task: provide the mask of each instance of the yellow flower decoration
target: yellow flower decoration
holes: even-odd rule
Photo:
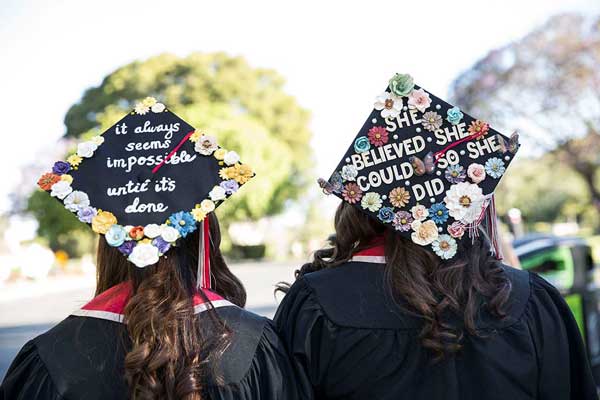
[[[233,174],[232,179],[236,180],[239,184],[243,184],[250,180],[254,175],[252,168],[245,164],[237,164],[232,167],[235,171],[235,174]]]
[[[146,97],[146,98],[142,100],[142,104],[147,107],[151,107],[158,102],[157,101],[154,97]]]
[[[219,176],[224,180],[233,179],[234,175],[235,175],[235,171],[233,167],[224,167],[226,168],[221,168],[219,171]]]
[[[208,213],[214,211],[215,207],[215,205],[213,201],[208,199],[206,199],[202,201],[200,205],[200,209],[205,213]]]
[[[77,167],[82,161],[82,157],[78,156],[77,154],[73,154],[67,158],[67,162],[72,165],[70,166]]]
[[[64,174],[60,177],[62,181],[65,181],[69,183],[69,184],[73,182],[73,177],[71,175],[67,174]]]
[[[206,216],[206,212],[204,212],[201,208],[197,207],[192,210],[191,213],[195,220],[199,222],[203,221]]]
[[[111,226],[116,224],[117,220],[115,216],[110,212],[100,210],[96,216],[92,220],[92,230],[97,233],[101,234],[105,234],[109,230]]]
[[[197,130],[190,136],[189,140],[192,142],[196,143],[200,138],[203,134],[203,133]]]
[[[218,160],[223,160],[226,154],[227,154],[227,150],[222,148],[220,148],[213,153],[214,157]]]

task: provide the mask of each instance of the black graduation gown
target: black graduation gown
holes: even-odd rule
[[[556,289],[537,275],[505,267],[513,285],[509,316],[503,321],[494,320],[482,310],[477,324],[479,329],[487,337],[467,337],[461,353],[436,364],[419,343],[418,334],[421,325],[418,318],[410,316],[392,305],[383,287],[383,257],[355,257],[362,262],[352,261],[338,267],[308,274],[294,283],[278,309],[274,321],[295,363],[304,371],[317,399],[390,399],[501,400],[541,399],[572,400],[597,399],[596,390],[584,347],[575,321],[568,307]]]
[[[128,399],[128,389],[123,377],[123,363],[127,336],[120,312],[125,302],[116,295],[109,302],[96,299],[61,322],[50,330],[27,343],[13,361],[0,388],[0,400],[35,399],[61,400],[68,399]],[[223,299],[211,298],[216,311],[233,332],[232,342],[222,357],[217,368],[223,380],[222,385],[217,384],[214,378],[209,377],[205,387],[205,397],[211,399],[301,399],[295,380],[295,375],[285,350],[270,321],[236,306]],[[196,304],[200,324],[210,325],[205,304]]]

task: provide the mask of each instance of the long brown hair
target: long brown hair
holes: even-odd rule
[[[202,384],[229,343],[230,333],[213,309],[209,308],[211,326],[201,329],[194,311],[192,297],[196,289],[196,270],[199,246],[199,230],[195,231],[171,249],[155,265],[144,268],[136,268],[115,248],[108,245],[103,236],[100,237],[97,258],[97,276],[96,295],[117,284],[127,281],[132,283],[132,294],[125,308],[124,317],[131,346],[125,358],[125,376],[132,399],[201,399]],[[218,221],[214,214],[209,214],[210,258],[213,290],[226,299],[241,307],[245,305],[246,293],[242,283],[231,273],[219,249],[221,238]]]
[[[312,262],[304,265],[296,274],[297,278],[307,273],[326,268],[334,268],[350,260],[353,254],[368,247],[376,237],[383,235],[385,239],[385,254],[386,258],[385,277],[386,286],[398,305],[408,305],[408,312],[418,315],[423,321],[420,337],[422,346],[431,351],[437,360],[459,351],[465,332],[475,336],[481,336],[476,327],[476,317],[482,301],[492,315],[500,319],[505,317],[505,307],[511,291],[511,285],[500,262],[491,255],[489,243],[483,236],[472,241],[460,241],[457,257],[450,261],[442,261],[433,253],[405,238],[375,219],[343,201],[338,208],[335,217],[335,237],[330,247],[316,251]],[[465,328],[449,323],[449,316],[460,316]]]

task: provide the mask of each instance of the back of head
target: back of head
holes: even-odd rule
[[[336,267],[350,260],[354,253],[371,246],[374,239],[383,236],[385,240],[385,255],[386,259],[385,276],[386,286],[394,300],[408,307],[407,311],[421,317],[424,323],[420,334],[421,344],[439,358],[459,351],[464,334],[478,335],[476,328],[476,317],[479,309],[483,306],[496,318],[503,318],[506,314],[504,309],[511,292],[511,285],[500,262],[493,257],[489,242],[482,236],[469,240],[459,241],[457,256],[450,260],[442,260],[433,253],[407,239],[346,202],[341,202],[335,217],[335,235],[331,247],[316,251],[313,262],[304,265],[297,275],[302,275],[319,269]],[[464,322],[459,325],[449,323],[450,319],[458,317]]]
[[[132,294],[125,309],[125,320],[132,347],[125,358],[125,375],[132,399],[201,399],[200,392],[206,376],[211,370],[229,342],[230,333],[218,317],[214,309],[208,308],[210,326],[200,326],[194,312],[193,297],[195,293],[205,297],[202,291],[196,291],[196,278],[200,239],[198,230],[181,240],[179,246],[173,247],[154,265],[139,269],[125,259],[120,252],[106,243],[104,236],[100,237],[98,252],[97,295],[120,282],[130,281],[132,285]],[[242,308],[246,300],[246,294],[242,284],[229,270],[220,251],[220,232],[217,219],[212,213],[206,218],[210,218],[210,254],[212,287],[221,296]]]

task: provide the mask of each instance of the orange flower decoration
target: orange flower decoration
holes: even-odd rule
[[[393,206],[401,208],[405,206],[409,201],[411,196],[409,192],[403,187],[398,187],[394,189],[389,193],[389,198],[390,202]]]
[[[470,127],[469,125],[468,131],[471,135],[476,136],[477,140],[481,138],[487,134],[489,130],[489,124],[486,122],[481,120],[478,120],[471,122]]]
[[[132,238],[136,240],[139,240],[143,238],[144,236],[144,228],[141,226],[135,226],[130,230],[129,235]]]
[[[51,190],[52,185],[53,185],[61,180],[60,176],[57,175],[52,173],[44,173],[39,179],[37,183],[40,188],[45,191],[47,191]]]

